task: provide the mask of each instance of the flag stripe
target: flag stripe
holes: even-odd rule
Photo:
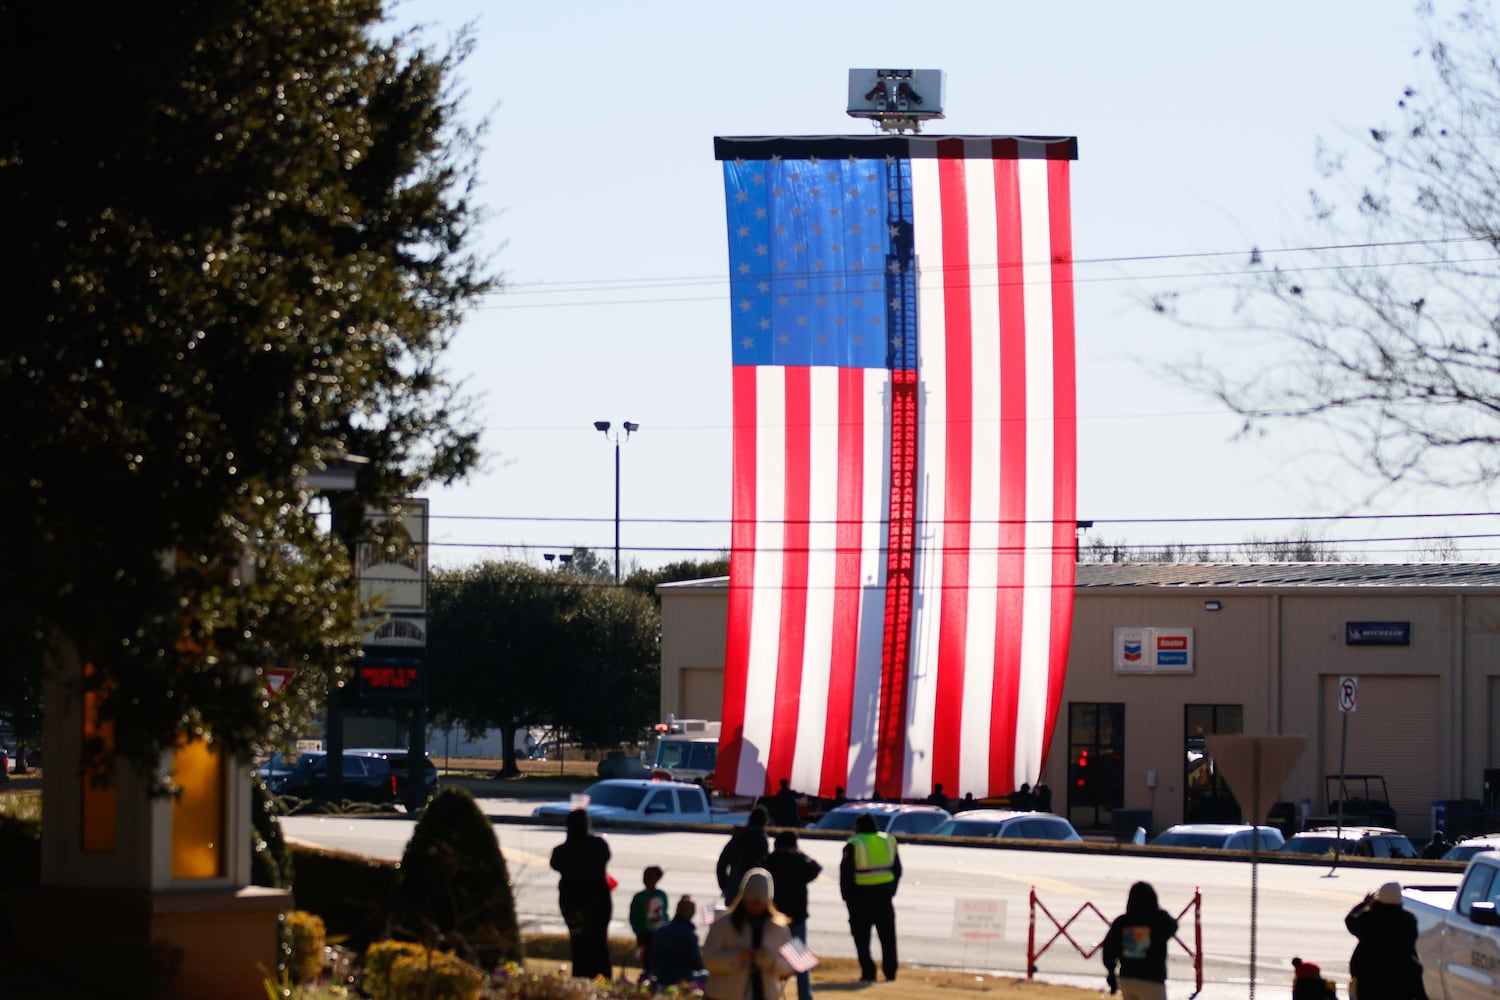
[[[835,644],[850,641],[839,637],[835,628],[836,581],[839,558],[840,418],[841,372],[849,370],[824,366],[809,368],[809,469],[806,610],[801,658],[798,718],[806,721],[794,731],[795,751],[789,778],[794,788],[817,788],[821,779],[830,674]],[[782,774],[777,771],[771,775],[771,792]]]
[[[1069,653],[1077,553],[1076,488],[1077,475],[1075,318],[1073,300],[1073,251],[1071,235],[1070,171],[1067,161],[1055,161],[1048,166],[1048,203],[1050,212],[1051,276],[1053,320],[1054,390],[1054,535],[1050,673],[1044,736],[1048,743],[1054,733]],[[1044,760],[1048,748],[1045,742],[1040,751]]]
[[[1050,215],[1047,206],[1047,181],[1044,161],[1018,163],[1021,197],[1021,223],[1026,355],[1026,534],[1024,564],[1024,604],[1021,622],[1020,674],[1016,713],[1016,781],[1035,781],[1041,770],[1040,748],[1043,744],[1051,661],[1052,546],[1054,423],[1053,401]]]
[[[972,490],[972,467],[974,376],[971,353],[975,332],[972,323],[972,274],[967,160],[959,159],[938,160],[938,181],[942,231],[944,327],[929,332],[926,343],[942,337],[946,417],[938,427],[942,437],[933,443],[945,450],[943,500],[927,507],[928,513],[942,516],[940,545],[936,550],[942,598],[932,690],[932,718],[913,725],[913,731],[931,730],[930,771],[914,769],[909,786],[916,796],[929,792],[934,781],[953,787],[960,759],[963,734],[962,710],[967,634],[969,554]],[[924,366],[922,373],[925,384],[933,382]]]
[[[997,274],[999,229],[996,177],[990,161],[988,143],[969,142],[971,157],[965,160],[969,183],[972,326],[972,441],[969,451],[972,523],[969,544],[972,552],[967,582],[968,596],[962,714],[962,756],[958,774],[941,776],[946,789],[954,794],[992,787],[990,764],[991,745],[1006,741],[994,738],[993,720],[1010,718],[994,712],[992,692],[999,681],[995,651],[997,622],[995,594],[999,579],[999,509],[1005,492],[1001,464],[1002,420],[1002,347],[1004,341],[995,283],[990,276]]]
[[[784,512],[780,622],[770,741],[766,754],[766,792],[770,791],[781,778],[789,778],[798,727],[805,629],[808,607],[809,543],[811,524],[811,441],[812,433],[810,368],[803,366],[783,367],[785,428],[783,457],[785,465],[782,508]]]
[[[859,625],[851,719],[847,781],[843,782],[850,797],[863,798],[874,795],[877,765],[876,750],[878,744],[888,564],[891,519],[888,506],[891,494],[891,473],[889,461],[893,446],[887,416],[894,390],[890,370],[865,372],[863,463],[865,474],[861,492],[864,520],[861,525]],[[841,782],[823,785],[825,791],[833,791]]]
[[[821,754],[817,780],[797,786],[803,788],[828,788],[847,785],[847,778],[859,636],[862,527],[868,515],[864,508],[862,486],[866,473],[864,458],[866,373],[871,369],[838,369],[836,488],[835,566],[830,629],[835,638],[829,656],[825,720],[820,735]]]
[[[765,789],[767,760],[776,703],[783,578],[786,545],[785,492],[787,437],[785,368],[760,367],[754,384],[756,412],[772,416],[762,417],[755,449],[755,512],[758,540],[764,540],[758,550],[753,580],[754,612],[751,625],[744,702],[744,740],[734,786],[741,794],[758,794]]]
[[[988,778],[992,786],[1016,790],[1021,782],[1015,776],[1016,745],[1014,732],[1008,730],[1017,715],[1021,629],[1025,605],[1024,574],[1027,398],[1025,330],[1029,319],[1025,311],[1020,180],[1015,161],[1002,159],[993,164],[993,181],[996,191],[996,234],[998,326],[1000,345],[1000,443],[998,459],[1002,488],[996,513],[998,521],[997,586],[992,603],[998,620],[1008,624],[996,633],[993,656],[991,710],[994,719],[1005,721],[1009,738],[990,741]]]
[[[757,412],[755,386],[759,372],[755,368],[737,366],[732,369],[732,490],[730,580],[721,728],[721,742],[716,779],[722,788],[735,787],[744,733],[744,701],[749,663],[750,634],[755,610],[753,602],[757,539],[755,515]]]

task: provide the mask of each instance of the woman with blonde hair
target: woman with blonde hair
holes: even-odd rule
[[[702,951],[704,963],[709,973],[705,991],[708,1000],[780,1000],[783,996],[782,982],[794,972],[780,952],[791,939],[788,918],[775,909],[772,877],[766,869],[757,867],[747,872],[741,882],[738,894],[727,912],[721,915],[710,925]]]

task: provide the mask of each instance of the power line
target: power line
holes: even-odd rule
[[[1272,256],[1413,247],[1446,246],[1489,242],[1481,237],[1458,237],[1341,244],[1310,245],[1301,247],[1261,248],[1075,258],[1071,262],[1074,267],[1242,257],[1253,260]],[[729,284],[733,278],[725,274],[618,278],[577,279],[550,281],[545,279],[508,285],[491,293],[489,297],[587,293]],[[870,271],[824,271],[782,272],[779,277],[810,280],[824,279],[832,275],[870,277]],[[1047,266],[1047,261],[1023,262],[1006,262],[1006,269]],[[1423,261],[1418,263],[1474,263],[1493,258],[1482,258],[1474,260],[1448,261]],[[705,299],[639,300],[640,301],[696,301]],[[1168,275],[1151,277],[1190,277],[1199,275],[1191,273],[1186,275]],[[1250,272],[1219,272],[1218,276]],[[978,266],[998,269],[1000,264]]]
[[[1500,517],[1500,511],[1475,512],[1428,512],[1403,514],[1255,515],[1231,516],[1220,515],[1136,518],[1092,518],[1092,525],[1096,528],[1101,525],[1318,522],[1444,519],[1483,517]],[[750,519],[741,521],[731,518],[638,517],[621,519],[622,524],[645,525],[719,525],[732,527],[735,523],[808,526],[867,525],[863,519]],[[511,515],[473,515],[428,513],[429,520],[515,522],[523,523],[614,524],[615,518],[606,516]],[[1075,524],[1077,519],[1062,520],[1042,518],[1025,520],[965,518],[962,523],[972,525],[1013,524]],[[917,521],[919,526],[948,523],[947,519],[928,518]],[[868,524],[886,524],[883,520]]]

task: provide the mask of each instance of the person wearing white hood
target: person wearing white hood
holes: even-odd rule
[[[710,974],[704,991],[708,1000],[783,1000],[783,982],[794,972],[780,951],[791,939],[789,920],[774,907],[772,877],[766,869],[757,867],[747,872],[741,882],[739,892],[727,911],[719,915],[710,926],[702,950],[704,964]]]

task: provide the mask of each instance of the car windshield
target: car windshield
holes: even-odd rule
[[[1336,843],[1340,843],[1338,837],[1330,836],[1294,837],[1284,844],[1281,850],[1292,853],[1321,854],[1332,852]],[[1341,853],[1353,853],[1354,843],[1345,841],[1341,844]]]
[[[959,820],[950,820],[943,823],[933,831],[934,835],[966,837],[992,837],[996,835],[1000,827],[999,821]]]
[[[717,744],[712,742],[697,742],[663,741],[659,743],[655,766],[665,768],[684,768],[694,770],[712,771],[715,767]]]
[[[638,808],[646,793],[646,789],[642,787],[598,784],[588,790],[591,805],[615,807],[627,810],[634,810]]]
[[[1226,839],[1224,835],[1218,834],[1183,832],[1169,832],[1163,834],[1152,843],[1156,846],[1165,846],[1211,848],[1217,848],[1222,847]]]

